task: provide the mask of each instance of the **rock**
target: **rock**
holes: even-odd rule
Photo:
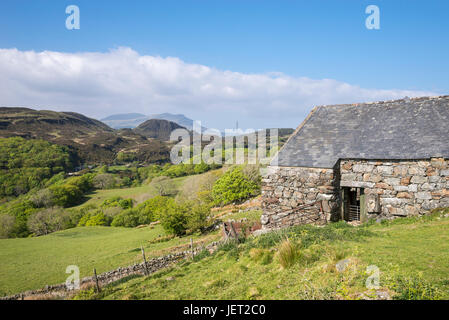
[[[345,271],[350,263],[351,263],[351,260],[349,259],[345,259],[338,261],[335,266],[336,270],[340,273]]]

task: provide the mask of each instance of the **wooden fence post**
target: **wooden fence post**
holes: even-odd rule
[[[94,267],[94,277],[96,284],[96,288],[98,293],[101,292],[101,291],[98,280],[96,270]]]
[[[147,275],[149,274],[147,263],[145,255],[145,252],[143,246],[141,246],[141,250],[143,258],[144,264],[144,274]]]
[[[193,240],[194,239],[190,238],[190,242],[191,252],[192,260],[194,257],[194,253]]]

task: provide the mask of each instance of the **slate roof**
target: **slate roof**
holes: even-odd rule
[[[274,159],[271,164],[290,167],[305,167],[332,168],[339,159],[427,159],[433,157],[440,157],[449,158],[449,95],[438,97],[426,97],[369,103],[322,106],[315,107],[306,119],[295,131]]]

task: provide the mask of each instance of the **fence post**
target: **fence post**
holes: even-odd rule
[[[190,242],[191,252],[192,260],[194,257],[194,253],[193,240],[194,239],[190,238]]]
[[[145,252],[143,246],[141,246],[141,250],[143,258],[144,264],[144,274],[146,275],[150,274],[149,273],[147,265],[146,257],[145,256]]]
[[[96,270],[94,267],[94,277],[96,285],[96,288],[98,293],[101,292],[101,291],[98,280]]]

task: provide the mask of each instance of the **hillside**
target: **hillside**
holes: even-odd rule
[[[151,119],[144,122],[137,127],[133,131],[144,136],[148,138],[158,139],[163,141],[167,141],[170,139],[170,135],[173,130],[180,129],[186,129],[178,124],[177,123],[165,120],[155,119]]]
[[[99,295],[91,290],[80,293],[77,298],[91,299],[341,299],[448,299],[449,285],[446,277],[449,272],[449,246],[448,241],[449,209],[425,217],[409,218],[377,224],[373,223],[355,227],[343,222],[331,224],[321,228],[309,225],[301,226],[246,239],[245,243],[224,245],[212,254],[204,252],[192,261],[188,261],[146,277],[138,277],[106,286]],[[379,273],[379,288],[367,289],[366,282],[372,284],[370,277],[377,266]]]
[[[94,163],[112,163],[119,151],[125,152],[130,151],[136,153],[139,158],[153,162],[166,162],[169,158],[169,150],[167,146],[157,141],[150,141],[145,137],[130,130],[118,131],[111,128],[99,121],[73,112],[59,112],[42,110],[40,111],[27,108],[15,108],[1,107],[0,112],[0,138],[18,136],[30,139],[41,139],[55,143],[59,145],[66,146],[77,154],[81,162]]]

